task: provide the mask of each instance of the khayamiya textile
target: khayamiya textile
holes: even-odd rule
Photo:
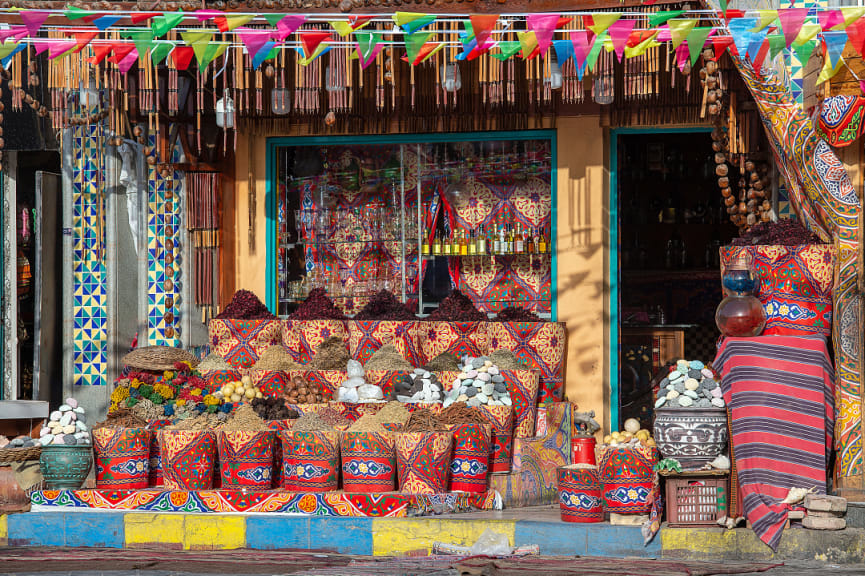
[[[746,62],[734,57],[735,63],[755,100],[778,166],[784,176],[793,205],[804,224],[826,241],[833,240],[837,251],[835,287],[833,293],[835,316],[833,327],[833,346],[837,381],[835,403],[838,412],[835,434],[837,456],[835,474],[839,485],[843,487],[845,478],[863,473],[861,422],[861,353],[859,349],[859,297],[857,293],[859,238],[860,201],[844,167],[825,140],[820,138],[809,118],[796,104],[787,88],[771,73],[762,77]]]
[[[838,147],[848,146],[857,140],[862,134],[865,129],[865,122],[863,122],[863,110],[865,110],[865,97],[850,95],[839,95],[826,98],[821,102],[818,126],[818,134],[833,146]]]
[[[731,414],[731,437],[735,455],[741,506],[757,535],[773,550],[777,549],[790,506],[781,502],[792,488],[816,489],[817,493],[825,493],[828,457],[831,448],[834,419],[834,376],[825,341],[822,336],[762,336],[754,338],[728,338],[723,341],[713,365],[721,377],[722,390]]]

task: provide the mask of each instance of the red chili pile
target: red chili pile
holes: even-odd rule
[[[237,290],[233,296],[229,304],[216,318],[221,319],[260,320],[275,320],[277,316],[274,316],[254,293],[247,290]]]
[[[780,219],[774,222],[761,222],[753,226],[740,237],[732,241],[732,246],[767,245],[795,246],[806,244],[823,244],[822,240],[815,234],[803,227],[798,220],[790,219]]]
[[[355,315],[354,320],[391,320],[395,321],[408,320],[415,320],[416,316],[406,305],[401,302],[390,292],[386,290],[382,290],[375,294],[363,309]]]
[[[542,319],[531,311],[525,308],[519,307],[509,307],[500,311],[495,318],[496,321],[507,322],[530,322],[539,321]]]
[[[326,291],[321,288],[316,288],[310,292],[308,296],[304,302],[300,304],[296,311],[287,317],[292,320],[347,320],[347,317],[338,309],[334,303],[327,295]]]
[[[465,296],[460,290],[455,290],[441,302],[438,308],[426,318],[430,321],[458,321],[467,322],[488,320],[487,315],[477,309],[469,298]]]

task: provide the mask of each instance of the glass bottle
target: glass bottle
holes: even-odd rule
[[[476,230],[474,229],[470,232],[470,236],[467,242],[467,254],[471,256],[475,255],[476,253],[477,242],[476,237]]]
[[[548,252],[548,243],[545,230],[541,232],[539,250],[540,253],[545,254]]]
[[[477,239],[477,245],[476,250],[477,254],[487,254],[487,243],[486,230],[482,227],[479,235]]]
[[[461,231],[460,238],[460,256],[464,256],[468,255],[468,246],[469,244],[466,231]]]
[[[449,238],[446,237],[442,239],[442,251],[443,255],[448,256],[451,254],[451,244]]]
[[[530,227],[527,227],[524,238],[524,243],[525,251],[530,254],[534,253],[534,242]]]
[[[440,234],[436,233],[433,242],[433,255],[442,255],[442,245],[441,238]]]
[[[725,269],[722,277],[722,281],[725,297],[716,310],[715,318],[717,326],[724,336],[735,337],[751,337],[759,335],[765,326],[766,320],[766,314],[762,304],[756,296],[759,286],[759,279],[753,267],[750,255],[742,250]]]
[[[521,225],[518,223],[515,235],[514,244],[514,251],[516,254],[520,254],[524,253],[524,240],[522,232]]]
[[[534,230],[534,235],[533,240],[535,253],[541,254],[540,245],[540,239],[539,228],[536,227]]]
[[[492,253],[495,255],[499,255],[501,252],[501,243],[502,231],[500,227],[498,232],[495,236],[493,243],[493,249]]]
[[[422,255],[429,255],[430,253],[430,243],[428,237],[429,236],[425,234],[423,238],[422,243],[421,251]]]

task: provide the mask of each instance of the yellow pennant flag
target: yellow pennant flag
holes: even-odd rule
[[[346,21],[330,21],[329,23],[332,27],[337,33],[341,37],[345,37],[353,31],[352,27],[350,23]]]
[[[815,83],[819,85],[830,79],[836,75],[844,64],[843,58],[839,57],[834,69],[831,65],[831,59],[827,57],[825,60],[824,65]]]
[[[799,45],[807,42],[816,37],[816,36],[821,30],[820,25],[815,23],[805,23],[802,27],[796,39],[793,43],[793,45]]]
[[[446,45],[443,41],[442,43],[440,43],[432,50],[425,56],[423,58],[420,63],[426,62],[431,57],[438,52],[443,49]]]
[[[522,57],[525,59],[529,57],[538,45],[536,35],[534,31],[530,31],[526,32],[519,32],[518,37],[522,50]]]
[[[237,28],[251,21],[255,16],[250,14],[248,15],[226,15],[225,18],[226,23],[225,25],[228,31],[232,31]]]
[[[668,22],[668,24],[672,40],[672,47],[674,51],[686,38],[697,23],[697,19],[673,19]]]
[[[321,42],[316,48],[314,52],[307,58],[301,57],[298,62],[303,66],[307,66],[324,53],[325,51],[330,49],[331,47],[328,42]]]
[[[662,43],[656,41],[655,38],[656,34],[632,48],[627,46],[625,48],[624,54],[626,58],[630,58],[640,56],[644,54],[649,49],[662,46]]]
[[[841,7],[840,10],[844,19],[843,24],[839,24],[832,28],[834,30],[840,30],[844,29],[857,20],[865,16],[865,7],[848,6],[846,7]]]
[[[593,25],[588,27],[598,36],[602,33],[621,17],[622,13],[592,13]]]
[[[778,14],[777,10],[758,10],[759,24],[749,31],[755,33],[761,31],[778,18]]]

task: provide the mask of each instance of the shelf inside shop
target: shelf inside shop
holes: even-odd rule
[[[307,245],[316,246],[352,244],[380,244],[390,242],[402,243],[402,239],[382,239],[378,240],[355,240],[333,241],[300,241],[296,242],[280,243],[280,247],[289,247]],[[407,247],[408,246],[416,245],[417,241],[409,238],[406,242]]]
[[[531,253],[523,252],[525,253],[509,254],[481,254],[453,255],[449,254],[425,255],[421,256],[425,260],[432,260],[436,258],[495,258],[508,258],[530,256],[547,257],[551,256],[551,252],[537,253]]]

